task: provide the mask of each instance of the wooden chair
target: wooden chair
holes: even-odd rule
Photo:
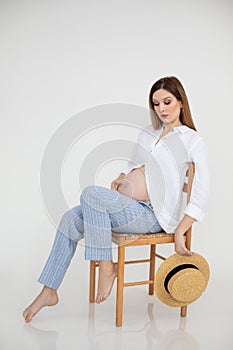
[[[149,286],[149,296],[154,294],[155,264],[155,257],[166,261],[166,258],[156,253],[156,245],[161,244],[174,243],[174,234],[168,234],[164,232],[140,234],[134,234],[130,233],[126,234],[117,233],[113,231],[112,234],[112,240],[118,247],[118,262],[116,262],[118,266],[117,285],[116,310],[116,326],[122,326],[123,306],[123,295],[124,287],[148,284]],[[124,282],[124,268],[125,264],[145,263],[149,261],[149,280],[133,282]],[[148,259],[125,261],[125,247],[145,246],[146,245],[150,245],[150,258]],[[92,260],[90,263],[90,279],[89,302],[95,302],[95,283],[96,267],[98,267],[98,262]],[[183,192],[187,193],[187,203],[189,202],[194,174],[194,163],[191,163],[187,172],[188,181],[184,185]],[[190,227],[185,234],[186,238],[186,246],[189,250],[191,247],[191,235],[192,227]],[[180,312],[180,316],[185,318],[187,311],[187,306],[182,306]]]

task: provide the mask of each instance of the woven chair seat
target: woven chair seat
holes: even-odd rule
[[[160,243],[161,240],[168,242],[166,243],[173,242],[174,242],[174,234],[168,234],[164,232],[152,233],[135,234],[131,233],[119,233],[112,231],[112,240],[115,244],[120,245],[124,245],[122,244],[129,245],[135,245],[133,246],[139,245],[150,244],[148,243],[155,244]]]
[[[124,238],[126,240],[144,239],[152,238],[169,237],[173,236],[175,234],[168,234],[164,232],[152,233],[135,234],[131,233],[119,233],[112,231],[112,237],[114,237],[116,239],[120,238]]]

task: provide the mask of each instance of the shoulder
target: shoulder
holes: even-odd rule
[[[185,125],[184,125],[180,127],[180,133],[182,137],[184,143],[185,143],[188,150],[191,151],[192,148],[196,145],[200,143],[205,143],[203,136],[199,134],[199,132]]]

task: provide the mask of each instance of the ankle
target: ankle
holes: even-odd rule
[[[57,290],[51,288],[46,286],[44,286],[42,290],[42,292],[52,295],[57,295]]]

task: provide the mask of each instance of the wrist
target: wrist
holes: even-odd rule
[[[179,230],[175,231],[175,235],[178,236],[183,236],[185,233],[186,232],[178,231]]]

